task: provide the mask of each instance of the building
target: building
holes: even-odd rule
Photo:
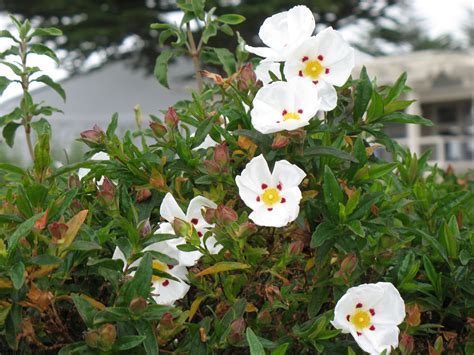
[[[405,96],[407,100],[417,100],[407,109],[408,113],[421,115],[432,120],[435,124],[430,127],[415,125],[392,125],[386,132],[419,156],[427,149],[432,148],[431,163],[436,163],[443,168],[450,166],[461,172],[474,168],[474,49],[464,52],[452,51],[430,50],[409,53],[397,56],[377,57],[370,60],[365,63],[369,76],[377,78],[378,85],[393,84],[402,72],[407,72],[408,77],[407,84],[414,90]],[[354,75],[358,76],[361,67],[354,69]]]

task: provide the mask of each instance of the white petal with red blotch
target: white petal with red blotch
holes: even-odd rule
[[[392,349],[398,347],[399,339],[399,328],[394,325],[376,325],[376,331],[365,330],[362,332],[362,336],[357,336],[356,342],[360,345],[359,341],[362,339],[366,339],[374,351],[370,354],[380,354],[386,350],[388,355]],[[366,351],[369,352],[369,351],[362,348]]]
[[[194,251],[188,252],[179,250],[177,247],[179,245],[185,244],[186,240],[182,237],[178,237],[176,238],[167,240],[153,244],[165,244],[173,249],[178,253],[177,258],[180,264],[187,266],[192,266],[196,264],[198,260],[202,257],[202,253],[199,251]],[[174,230],[171,224],[166,222],[160,224],[160,228],[154,234],[175,234]]]
[[[214,209],[218,206],[214,202],[202,196],[197,196],[190,201],[187,211],[186,216],[186,220],[193,223],[196,229],[213,227],[206,222],[202,214],[203,207],[214,208]]]
[[[175,199],[171,193],[167,193],[164,198],[160,207],[160,215],[169,222],[173,223],[174,219],[177,218],[184,220],[186,219],[186,217],[184,213],[177,203]]]
[[[269,169],[267,162],[261,153],[260,155],[252,159],[246,166],[241,175],[236,177],[237,186],[245,186],[246,188],[251,190],[258,195],[262,190],[262,184],[270,184],[272,180],[272,176]]]
[[[181,265],[173,266],[173,270],[166,271],[180,281],[162,279],[153,282],[153,289],[152,291],[153,297],[156,303],[162,305],[172,305],[176,301],[183,298],[187,293],[191,287],[184,281],[186,279],[187,271],[186,267]]]
[[[375,303],[372,307],[377,310],[379,309],[383,311],[379,312],[376,312],[375,316],[372,317],[372,322],[377,325],[392,324],[398,324],[402,323],[405,318],[405,305],[403,300],[400,295],[399,291],[390,283],[384,282],[380,282],[376,284],[383,291],[383,295],[378,302]]]
[[[303,170],[296,165],[292,164],[285,160],[280,160],[275,163],[274,168],[272,173],[273,181],[274,185],[282,184],[283,189],[285,189],[293,187],[297,187],[303,180],[306,174]]]

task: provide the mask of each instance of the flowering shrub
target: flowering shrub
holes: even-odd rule
[[[402,112],[411,103],[399,97],[408,90],[403,74],[392,87],[378,87],[363,68],[358,79],[349,77],[354,65],[353,51],[336,31],[329,28],[312,37],[315,19],[307,8],[299,6],[265,20],[259,35],[268,48],[247,48],[241,38],[235,53],[207,45],[218,30],[233,36],[231,26],[244,21],[240,15],[229,14],[216,17],[199,1],[177,1],[185,15],[180,25],[154,24],[161,31],[160,42],[174,35],[178,39],[157,58],[155,76],[167,87],[167,63],[171,58],[188,52],[193,59],[198,87],[191,100],[180,101],[161,115],[151,115],[149,128],[143,128],[140,110],[135,110],[139,129],[120,138],[115,133],[118,119],[115,115],[106,131],[96,127],[81,134],[80,140],[89,146],[88,161],[52,169],[49,151],[50,127],[33,120],[40,113],[25,85],[39,69],[27,69],[26,56],[38,43],[31,44],[32,34],[58,34],[56,29],[31,29],[28,22],[17,22],[19,38],[5,30],[0,34],[14,41],[10,54],[23,56],[22,68],[13,62],[1,61],[19,75],[25,92],[17,112],[0,118],[7,136],[14,125],[38,128],[32,169],[1,163],[0,249],[0,348],[6,352],[112,353],[130,350],[137,353],[227,353],[276,354],[311,353],[340,354],[400,352],[406,354],[472,353],[474,337],[472,331],[474,206],[473,181],[427,165],[429,151],[418,158],[389,138],[382,129],[392,123],[431,125],[429,120]],[[198,42],[188,26],[193,18],[203,19],[204,27]],[[387,162],[376,152],[384,148],[392,158]],[[216,69],[219,73],[201,70],[202,62]],[[42,80],[62,94],[60,87],[49,79]],[[264,58],[249,60],[246,49]],[[42,54],[53,54],[42,44]]]

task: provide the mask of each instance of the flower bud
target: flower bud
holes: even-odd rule
[[[192,232],[193,228],[191,224],[181,219],[177,218],[175,218],[172,224],[174,230],[176,234],[176,235],[184,237],[193,235],[192,234]]]
[[[257,316],[257,320],[258,324],[263,325],[267,325],[271,324],[272,321],[272,317],[269,311],[267,310],[262,310]]]
[[[418,326],[421,322],[421,312],[420,308],[418,304],[409,304],[405,307],[407,315],[406,321],[409,326]]]
[[[48,218],[49,212],[50,211],[46,210],[42,217],[37,220],[34,225],[34,229],[39,230],[43,230],[46,226],[46,225]]]
[[[177,126],[179,121],[179,117],[178,116],[175,108],[171,107],[169,107],[164,119],[167,126],[168,125],[169,127],[176,128]]]
[[[282,134],[276,134],[272,143],[271,149],[280,149],[286,146],[290,143],[290,139],[286,136]]]
[[[236,319],[231,323],[230,327],[230,331],[227,338],[230,344],[236,344],[243,340],[246,327],[245,319],[242,317]]]
[[[222,224],[228,224],[237,221],[238,217],[237,213],[231,208],[224,205],[219,205],[216,210],[215,216],[217,221]]]
[[[147,301],[142,297],[137,297],[139,298],[135,298],[130,302],[129,307],[129,309],[132,313],[137,315],[142,313],[147,307]]]
[[[340,264],[340,268],[334,275],[335,277],[339,277],[343,278],[347,283],[349,279],[349,278],[352,274],[357,266],[358,260],[355,254],[350,253],[344,258]]]
[[[303,241],[299,240],[295,241],[294,241],[289,245],[288,250],[288,254],[293,255],[301,254],[304,248],[304,244]]]
[[[106,202],[112,202],[114,199],[116,191],[116,187],[110,179],[104,176],[102,185],[100,186],[100,190],[98,194],[98,197],[103,199]]]
[[[238,83],[238,88],[241,90],[246,91],[251,87],[256,85],[257,79],[251,63],[248,63],[241,68]]]
[[[240,225],[237,234],[237,236],[242,237],[248,236],[250,234],[256,231],[257,230],[257,226],[253,223],[249,222],[243,223],[245,224]]]
[[[150,223],[149,219],[147,218],[139,223],[137,228],[141,237],[145,237],[149,235],[150,234],[152,229]]]
[[[209,174],[216,174],[221,172],[221,169],[218,163],[213,160],[204,160],[203,162]]]
[[[48,225],[48,229],[52,237],[52,242],[55,244],[64,237],[64,236],[68,229],[68,226],[64,223],[56,222],[54,222]]]
[[[158,170],[154,169],[153,168],[152,173],[152,174],[149,181],[150,185],[159,191],[165,191],[166,189],[166,179]]]
[[[403,355],[409,355],[413,353],[415,346],[414,342],[414,338],[406,333],[407,332],[402,332],[400,338],[400,340],[399,347]]]
[[[210,224],[214,224],[215,223],[216,213],[216,209],[215,209],[208,207],[207,207],[204,212],[203,216],[206,222]]]
[[[158,122],[150,122],[149,126],[157,137],[161,138],[165,136],[167,132],[167,128],[162,124]]]
[[[148,189],[142,189],[137,192],[136,199],[135,199],[137,203],[139,203],[145,201],[150,198],[152,194],[150,190]]]
[[[107,351],[111,349],[116,340],[117,335],[115,326],[111,324],[104,324],[99,330],[99,335],[98,348],[104,351]]]
[[[99,339],[99,333],[95,330],[94,330],[86,333],[85,337],[85,341],[88,346],[95,349],[96,348],[98,347]]]
[[[95,125],[94,126],[92,130],[87,130],[80,133],[80,135],[83,140],[87,145],[92,146],[93,146],[100,143],[104,141],[105,137],[105,133],[104,132],[99,126]]]
[[[80,188],[81,184],[79,179],[77,175],[70,175],[68,179],[68,185],[69,189]]]
[[[215,146],[214,151],[214,161],[221,167],[226,167],[230,161],[229,152],[226,143],[224,142],[225,143],[218,144]]]
[[[301,129],[297,129],[290,131],[286,132],[286,133],[291,140],[297,143],[303,143],[305,139],[306,135],[306,131],[304,129],[300,128]]]
[[[166,312],[162,317],[159,323],[160,324],[160,328],[169,329],[173,329],[175,325],[174,322],[172,313]]]

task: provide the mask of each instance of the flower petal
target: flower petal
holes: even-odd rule
[[[323,80],[320,80],[318,84],[315,86],[318,92],[319,103],[320,105],[320,110],[325,111],[332,111],[337,105],[337,93],[335,88],[331,85],[327,83]]]
[[[263,85],[268,85],[272,80],[272,79],[269,73],[270,71],[279,78],[281,77],[280,70],[280,63],[268,60],[262,60],[257,66],[255,69],[255,73],[258,80],[262,81]]]
[[[245,49],[245,50],[249,52],[257,55],[264,58],[268,58],[276,61],[283,60],[278,52],[271,48],[265,47],[255,47],[247,45],[246,44]]]
[[[119,260],[123,261],[123,266],[122,271],[125,271],[127,265],[127,261],[125,256],[123,252],[122,252],[120,248],[116,247],[113,254],[112,259],[115,260]]]
[[[353,49],[349,45],[344,39],[341,33],[331,27],[329,27],[318,33],[315,37],[316,38],[314,46],[317,48],[318,53],[324,56],[324,60],[323,63],[325,67],[330,67],[334,64],[347,57],[353,54]],[[352,69],[350,67],[350,72]]]
[[[253,211],[249,216],[249,217],[256,225],[270,227],[284,227],[289,223],[290,217],[288,209],[284,208],[280,208],[280,205],[275,205],[271,211],[268,210],[268,207],[262,204],[262,205]]]
[[[259,196],[259,192],[258,194],[253,187],[253,183],[251,188],[249,185],[251,185],[246,179],[241,177],[242,176],[237,176],[235,180],[238,188],[240,197],[244,202],[247,206],[253,209],[257,208],[263,203],[257,201],[257,197]]]
[[[185,221],[186,217],[182,210],[177,203],[175,199],[172,195],[171,193],[167,193],[164,198],[160,207],[160,215],[169,222],[171,223],[173,222],[175,218],[184,219]]]
[[[399,330],[397,326],[391,325],[377,325],[373,331],[367,329],[362,332],[362,336],[355,335],[354,337],[360,346],[361,345],[358,340],[363,340],[364,345],[369,349],[368,342],[372,350],[371,354],[380,354],[386,350],[388,355],[393,347],[397,349],[399,340]],[[362,349],[368,352],[370,352],[365,349],[361,346]]]
[[[164,305],[172,305],[176,301],[183,298],[186,295],[190,288],[188,284],[183,281],[178,281],[161,279],[161,280],[153,282],[154,291],[153,289],[152,293],[154,294],[153,297],[157,304]]]
[[[281,160],[276,162],[272,173],[273,181],[275,186],[281,183],[284,190],[285,189],[297,186],[301,183],[306,175],[306,173],[296,165],[290,163],[286,160]]]
[[[335,63],[328,66],[329,70],[329,73],[323,75],[324,81],[336,86],[340,86],[344,85],[351,74],[353,67],[354,69],[355,61],[354,51],[351,47],[348,55],[344,57]]]
[[[267,162],[262,154],[252,159],[246,166],[241,175],[236,178],[237,186],[242,185],[258,194],[260,194],[262,190],[262,184],[270,184],[272,181],[272,176],[269,169]]]
[[[390,283],[384,282],[380,282],[376,284],[383,292],[383,297],[377,303],[372,306],[383,311],[378,312],[373,316],[372,321],[374,324],[381,325],[397,325],[403,322],[405,318],[405,305],[403,300],[400,295],[399,291]]]
[[[203,217],[202,212],[203,207],[216,208],[218,207],[214,202],[202,196],[197,196],[190,201],[187,211],[186,216],[186,220],[194,223],[196,228],[207,228],[212,226],[206,222]]]

